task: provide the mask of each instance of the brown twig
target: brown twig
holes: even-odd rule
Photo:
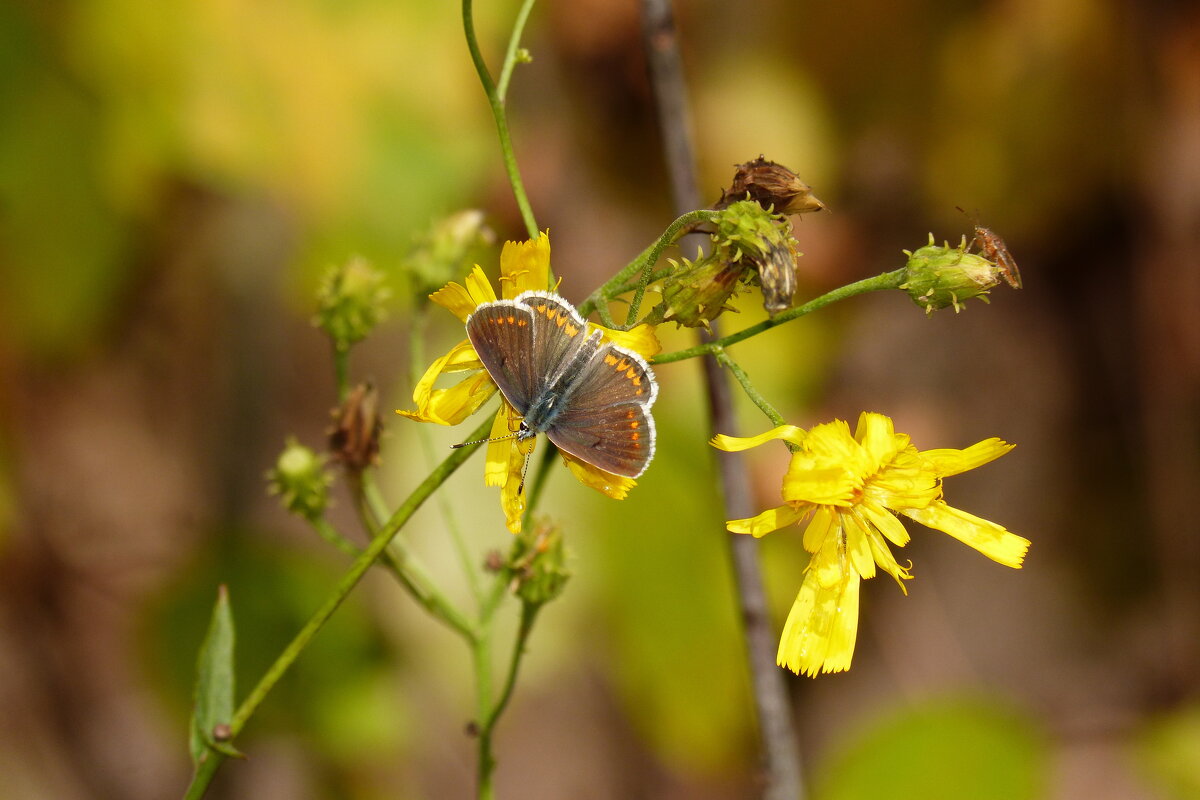
[[[770,626],[755,542],[751,537],[726,535],[731,545],[733,569],[745,635],[763,752],[765,775],[764,800],[795,800],[804,796],[799,755],[783,673],[774,663],[774,638]],[[675,207],[680,214],[701,207],[690,130],[690,117],[679,49],[670,0],[642,0],[643,32],[651,80],[659,114],[660,127]],[[748,474],[733,454],[717,454],[726,519],[744,518],[754,515]],[[737,435],[729,379],[711,354],[703,359],[713,432]],[[708,342],[720,335],[715,328],[701,335]]]

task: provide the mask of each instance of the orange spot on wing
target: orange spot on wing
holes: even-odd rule
[[[604,360],[607,365],[611,365],[615,364],[617,360],[615,356],[607,355]]]
[[[635,429],[639,427],[640,423],[640,422],[635,420],[630,423],[630,427],[631,429]]]
[[[515,316],[508,316],[507,319],[507,323],[509,324],[513,324],[517,321],[516,320]]]

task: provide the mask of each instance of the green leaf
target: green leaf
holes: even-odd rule
[[[194,704],[190,735],[190,749],[194,764],[200,765],[211,748],[230,756],[239,757],[239,753],[228,742],[218,739],[214,732],[218,726],[227,726],[231,723],[234,709],[235,687],[234,661],[235,631],[227,587],[221,584],[212,614],[208,631],[200,651],[197,663],[197,676],[194,692]]]

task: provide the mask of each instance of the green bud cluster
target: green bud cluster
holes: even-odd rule
[[[684,260],[681,266],[665,280],[662,290],[663,301],[658,310],[661,319],[690,327],[705,326],[728,308],[727,302],[735,296],[741,285],[760,284],[763,288],[764,304],[772,315],[790,306],[795,289],[795,259],[800,255],[791,233],[791,224],[784,215],[772,213],[753,200],[743,200],[731,203],[719,212],[712,235],[712,252],[691,261]]]
[[[437,221],[415,243],[403,261],[403,269],[410,282],[414,295],[424,296],[469,272],[478,250],[494,242],[494,233],[486,226],[483,212],[475,209],[460,211]]]
[[[282,504],[288,511],[311,521],[318,519],[323,513],[328,504],[328,494],[333,478],[325,469],[325,457],[289,438],[275,465],[267,474],[269,493],[279,495]]]
[[[318,311],[313,323],[325,331],[338,351],[344,352],[367,336],[385,315],[385,305],[392,293],[385,283],[385,274],[361,258],[355,257],[341,265],[330,268],[323,278],[317,291]]]

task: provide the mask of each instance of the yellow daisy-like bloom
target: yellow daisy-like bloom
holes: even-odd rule
[[[726,523],[729,531],[759,536],[806,520],[802,545],[812,554],[801,589],[785,624],[776,662],[799,674],[843,671],[850,667],[857,633],[860,580],[874,577],[878,568],[893,576],[904,591],[903,581],[911,578],[908,568],[898,564],[887,543],[903,548],[910,538],[897,513],[946,533],[1006,566],[1020,568],[1030,542],[998,525],[947,505],[943,500],[942,479],[981,466],[1008,452],[1014,446],[994,437],[962,450],[945,449],[917,451],[907,435],[894,433],[892,419],[880,414],[863,412],[853,437],[846,422],[838,420],[805,430],[785,425],[756,437],[740,438],[717,435],[711,443],[722,450],[741,451],[778,438],[797,446],[782,484],[784,504],[753,517]]]
[[[469,339],[464,339],[431,364],[414,388],[415,411],[397,410],[398,414],[414,420],[455,426],[474,413],[497,392],[497,386],[483,366]],[[518,441],[512,438],[488,443],[484,473],[485,485],[501,487],[501,503],[510,532],[520,532],[525,503],[522,487],[522,473],[526,457],[533,450],[536,440]],[[522,242],[505,242],[500,259],[501,299],[512,299],[526,290],[547,290],[550,286],[550,248],[548,236],[544,233],[537,238]],[[499,299],[483,270],[476,265],[463,284],[452,282],[430,295],[431,300],[449,311],[464,323],[479,305]],[[563,458],[568,468],[582,483],[617,499],[622,499],[637,481],[607,472],[564,453]],[[660,351],[660,346],[651,325],[639,325],[626,332],[588,324],[602,331],[604,338],[648,358]],[[502,403],[493,423],[490,438],[507,436],[517,429],[520,417],[501,397]],[[441,375],[467,373],[457,383],[447,388],[436,388],[435,384]]]

